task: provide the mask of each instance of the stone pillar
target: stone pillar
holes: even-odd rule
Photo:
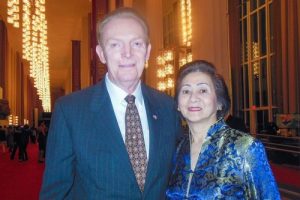
[[[72,91],[80,90],[81,88],[81,69],[80,71],[81,65],[81,55],[80,51],[81,49],[80,45],[80,41],[76,40],[72,40]]]
[[[106,69],[105,65],[104,65],[100,62],[98,57],[96,53],[96,47],[98,43],[97,40],[97,34],[96,29],[97,25],[97,21],[105,16],[109,11],[109,4],[110,6],[109,0],[92,0],[92,12],[91,29],[92,27],[91,34],[91,49],[92,47],[91,54],[91,72],[92,84],[96,83],[103,78],[107,70]]]

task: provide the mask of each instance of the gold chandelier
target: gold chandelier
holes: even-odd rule
[[[159,68],[157,71],[157,77],[159,78],[159,82],[157,84],[157,89],[161,91],[165,91],[169,90],[171,91],[174,87],[174,80],[173,76],[174,72],[174,51],[172,50],[163,50],[161,54],[156,59],[157,64]]]
[[[179,55],[179,66],[181,66],[187,63],[188,62],[192,61],[192,54],[191,50],[192,40],[192,11],[191,0],[180,0],[180,4],[181,26],[181,45],[180,43],[181,49]]]
[[[49,75],[49,65],[48,58],[49,56],[47,42],[47,22],[45,14],[45,0],[22,0],[22,5],[19,4],[19,0],[8,0],[7,4],[8,6],[8,13],[7,22],[13,24],[15,28],[19,24],[20,6],[22,6],[22,43],[23,59],[29,60],[30,68],[30,75],[34,81],[34,86],[37,90],[39,97],[42,102],[42,106],[45,112],[51,112],[50,80]]]
[[[175,79],[174,72],[175,70],[188,62],[192,61],[192,11],[191,0],[180,0],[180,14],[179,18],[181,19],[178,25],[180,32],[179,31],[180,39],[179,43],[172,47],[174,48],[163,49],[157,57],[156,60],[158,66],[157,73],[158,82],[156,88],[161,91],[166,92],[171,95],[175,94],[174,93],[174,88],[175,84],[174,77]]]
[[[19,0],[8,0],[7,3],[7,21],[8,23],[13,25],[15,28],[19,28],[19,17],[20,19],[19,12]]]

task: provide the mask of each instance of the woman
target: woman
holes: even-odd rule
[[[189,129],[189,134],[179,144],[174,159],[174,165],[168,188],[166,194],[168,199],[256,199],[271,199],[273,200],[280,199],[276,183],[272,174],[262,143],[249,135],[231,128],[224,121],[224,117],[230,109],[230,100],[225,82],[221,76],[217,74],[213,65],[205,61],[194,61],[183,66],[180,71],[177,83],[177,93],[178,109],[187,122]]]

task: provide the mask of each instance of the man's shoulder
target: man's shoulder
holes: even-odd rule
[[[87,87],[81,90],[76,91],[61,97],[56,100],[56,103],[59,104],[78,104],[86,102],[91,99],[96,90],[99,86],[99,84],[98,84]]]

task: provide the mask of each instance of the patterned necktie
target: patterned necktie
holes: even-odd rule
[[[142,127],[141,122],[137,108],[134,102],[136,98],[132,95],[128,95],[125,99],[128,104],[127,104],[125,116],[125,127],[126,125],[125,142],[126,146],[129,156],[136,178],[136,179],[141,191],[143,191],[146,177],[147,165],[147,157],[144,140]]]

